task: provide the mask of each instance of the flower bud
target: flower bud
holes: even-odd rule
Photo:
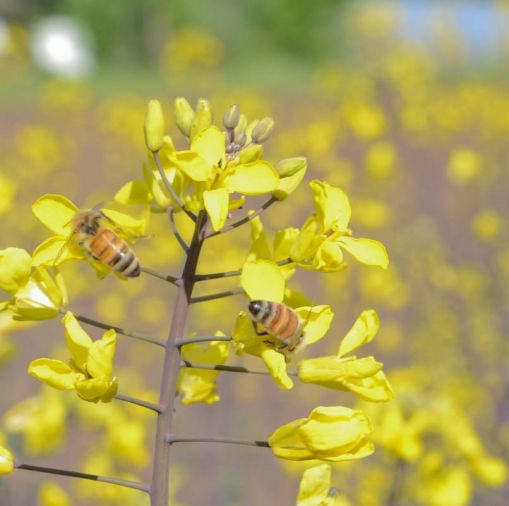
[[[192,123],[191,130],[191,138],[193,138],[200,132],[211,125],[212,121],[212,114],[209,101],[205,99],[198,99],[196,106],[196,111],[194,119]]]
[[[162,147],[164,134],[164,118],[161,103],[157,100],[150,100],[148,104],[145,120],[144,129],[146,146],[150,151],[155,152],[159,150]]]
[[[253,162],[261,158],[263,154],[263,147],[258,144],[252,144],[239,152],[239,163],[244,164]]]
[[[9,474],[13,471],[14,467],[14,459],[12,453],[8,450],[0,446],[0,475],[4,475]]]
[[[272,133],[274,127],[274,123],[273,119],[269,117],[265,117],[256,124],[252,131],[251,136],[254,143],[260,144],[264,142],[269,138]]]
[[[195,113],[192,108],[188,101],[185,98],[181,97],[176,99],[174,105],[175,121],[177,126],[184,136],[190,137],[191,133],[191,128],[195,117]]]
[[[276,165],[276,169],[281,177],[289,177],[293,175],[299,171],[307,167],[307,159],[304,157],[296,157],[292,158],[289,158],[282,160]]]
[[[239,140],[241,139],[243,134],[245,134],[246,129],[247,125],[247,119],[245,115],[244,114],[240,114],[238,123],[234,130],[234,142],[238,143],[240,144]]]
[[[231,130],[235,129],[239,122],[240,116],[240,112],[239,107],[236,103],[227,110],[223,117],[223,124],[227,129]]]

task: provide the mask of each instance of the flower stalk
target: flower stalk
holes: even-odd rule
[[[202,211],[197,216],[193,235],[181,278],[182,283],[178,290],[176,301],[173,310],[173,317],[169,334],[166,344],[159,403],[162,409],[158,416],[155,442],[152,478],[150,488],[151,506],[166,506],[169,501],[169,492],[168,479],[170,463],[170,451],[171,445],[168,445],[166,435],[171,433],[174,412],[173,408],[177,392],[177,380],[181,362],[179,348],[176,344],[177,339],[182,339],[184,335],[186,322],[195,281],[195,275],[201,249],[204,241],[207,222],[206,214]]]

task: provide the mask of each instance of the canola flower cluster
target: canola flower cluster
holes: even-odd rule
[[[113,368],[118,333],[141,338],[116,327],[72,314],[60,265],[73,260],[87,261],[101,280],[111,274],[135,284],[140,273],[127,279],[113,261],[105,259],[104,252],[115,251],[112,244],[98,252],[88,242],[79,242],[76,216],[89,216],[61,194],[46,194],[32,205],[33,214],[54,234],[36,247],[32,255],[22,248],[8,248],[0,252],[1,288],[12,296],[0,306],[16,320],[37,321],[55,318],[61,313],[69,359],[37,358],[30,363],[27,373],[56,390],[73,390],[82,401],[109,403],[116,400],[139,405],[158,413],[152,482],[145,484],[122,480],[120,486],[147,491],[154,506],[168,503],[169,449],[173,443],[200,440],[173,434],[172,417],[175,396],[179,393],[183,404],[218,402],[216,379],[220,370],[235,372],[224,365],[231,351],[260,357],[276,384],[286,391],[294,386],[287,368],[295,352],[277,331],[261,334],[245,311],[239,313],[230,338],[219,331],[213,337],[184,337],[187,310],[191,304],[235,295],[234,291],[193,298],[194,283],[224,276],[239,276],[241,291],[251,300],[264,300],[293,312],[298,320],[299,352],[325,337],[334,316],[330,305],[295,305],[296,294],[287,285],[298,268],[328,273],[345,269],[344,251],[363,264],[387,268],[389,259],[383,245],[374,239],[354,238],[348,227],[351,215],[350,201],[342,190],[319,180],[310,182],[315,211],[300,228],[288,228],[277,231],[272,252],[259,215],[268,207],[289,197],[304,177],[307,167],[306,158],[285,159],[275,166],[263,159],[263,146],[275,127],[271,117],[249,122],[236,105],[229,108],[223,119],[224,131],[214,125],[208,100],[199,100],[194,110],[184,98],[175,101],[175,120],[190,149],[178,150],[166,132],[162,107],[156,99],[149,102],[145,122],[145,140],[150,160],[143,170],[144,179],[127,182],[112,199],[123,209],[101,208],[97,224],[85,225],[89,237],[100,236],[102,230],[114,230],[119,244],[138,238],[146,231],[152,213],[168,213],[174,234],[186,256],[182,277],[165,276],[142,266],[141,271],[167,281],[178,288],[170,334],[167,342],[148,337],[140,339],[165,348],[165,361],[159,405],[118,393],[119,382]],[[307,418],[298,419],[276,429],[261,446],[269,446],[277,457],[294,461],[317,460],[336,462],[365,458],[373,453],[370,422],[361,410],[340,406],[321,406],[313,409]],[[302,382],[352,392],[375,403],[392,399],[393,391],[382,370],[383,365],[372,357],[358,358],[350,353],[375,338],[379,324],[375,310],[364,310],[345,337],[336,356],[300,360],[296,375]],[[195,273],[201,248],[207,239],[251,222],[253,242],[242,268],[236,272],[202,275]],[[33,436],[29,449],[44,453],[62,438],[57,430],[54,439],[38,443],[36,438],[45,433],[39,423],[33,428],[30,417],[44,408],[34,399],[8,413],[5,419],[12,432]],[[232,212],[245,206],[248,196],[271,195],[265,205],[234,222]],[[16,468],[52,472],[48,469],[16,462],[11,453],[2,447],[2,474],[8,474]],[[185,214],[195,226],[190,244],[184,240],[174,220],[177,213]],[[143,433],[134,422],[123,422],[127,445],[143,438]],[[93,340],[78,321],[108,329],[100,339]],[[47,423],[54,424],[56,418],[65,418],[65,410],[58,406]],[[114,483],[116,479],[93,474],[85,478]],[[142,206],[138,219],[129,214],[129,206]],[[59,474],[83,477],[71,470]],[[52,494],[43,488],[41,497]],[[113,443],[120,436],[112,434]]]
[[[378,505],[395,503],[440,506],[466,506],[475,500],[487,504],[504,504],[509,439],[504,410],[507,347],[505,309],[508,263],[507,230],[503,222],[506,181],[504,170],[509,98],[495,77],[441,75],[433,56],[393,39],[387,11],[379,10],[375,18],[356,20],[349,25],[363,45],[356,48],[366,65],[353,69],[336,61],[317,70],[312,90],[318,100],[282,100],[280,105],[264,93],[238,92],[235,99],[250,116],[263,116],[272,111],[280,120],[270,139],[271,159],[283,158],[290,153],[305,154],[314,178],[323,179],[352,195],[354,236],[381,237],[392,248],[389,269],[353,268],[317,277],[314,299],[334,302],[333,334],[365,307],[376,307],[384,319],[378,337],[369,346],[389,370],[396,397],[391,403],[361,405],[374,427],[375,454],[354,464],[322,464],[317,470],[322,486],[311,501],[325,501],[333,484],[350,498],[352,504]],[[140,130],[147,102],[142,96],[118,93],[114,98],[96,98],[86,85],[55,80],[45,83],[32,98],[36,114],[1,141],[0,213],[19,210],[4,218],[5,237],[17,237],[27,250],[46,239],[38,222],[22,213],[27,202],[48,191],[48,176],[52,176],[52,191],[72,196],[72,200],[91,206],[110,199],[109,190],[123,184],[121,177],[141,154],[143,139]],[[68,436],[65,421],[74,420],[81,427],[94,426],[99,440],[80,454],[81,470],[132,479],[147,461],[147,443],[153,436],[143,410],[124,403],[86,403],[46,389],[13,407],[3,418],[5,433],[23,439],[25,456],[57,451]],[[141,276],[135,283],[96,282],[82,262],[60,262],[73,308],[115,324],[142,325],[154,336],[166,331],[167,293]],[[231,271],[244,263],[246,247],[260,251],[251,257],[280,261],[277,238],[268,237],[258,217],[250,220],[252,246],[235,230],[207,244],[199,272]],[[194,378],[180,384],[180,400],[193,405],[193,382],[203,386],[202,398],[214,403],[221,392],[225,411],[229,396],[265,405],[273,397],[268,388],[254,387],[249,374],[239,378],[235,388],[229,391],[225,373],[218,376],[219,388],[207,389],[220,372],[185,368],[180,372]],[[152,212],[146,233],[154,236],[135,245],[142,263],[161,270],[177,268],[178,245],[168,237],[166,215]],[[98,153],[110,169],[101,173],[102,190],[86,187],[64,166],[89,160],[90,152],[81,131],[96,128]],[[267,228],[281,228],[308,214],[309,188],[301,183],[288,202],[262,218]],[[4,312],[0,316],[0,362],[25,364],[28,356],[14,357],[27,325]],[[242,303],[231,298],[198,306],[201,316],[193,321],[198,335],[210,332],[208,321],[230,333],[232,307],[240,308]],[[78,491],[95,504],[139,504],[130,490],[86,482]],[[155,389],[117,362],[114,369],[120,389],[157,404]],[[218,341],[203,351],[192,343],[182,348],[183,358],[191,362],[226,362],[228,344]],[[124,359],[150,369],[158,351],[136,343]],[[328,337],[315,345],[334,369],[348,354],[337,358],[338,343]],[[292,307],[315,307],[302,293],[307,284],[298,274],[292,278]],[[319,390],[298,385],[304,400],[325,406],[336,401]],[[296,410],[277,404],[270,422],[292,420]],[[233,344],[243,363],[254,366],[259,357],[243,352],[243,342]],[[306,464],[284,465],[290,479],[298,480]],[[177,211],[174,219],[188,239],[190,220]],[[462,41],[448,40],[457,45],[442,48],[461,62]],[[232,99],[219,93],[211,99],[219,111],[227,107]],[[173,469],[172,477],[186,492],[194,487]],[[58,346],[50,355],[67,362],[71,353]],[[228,279],[209,280],[211,289],[223,290]],[[151,159],[139,181],[150,182]],[[14,306],[12,289],[1,299]],[[220,465],[207,470],[222,479]],[[279,266],[284,277],[294,266]],[[55,266],[48,269],[58,288]],[[29,294],[42,283],[34,278]],[[246,495],[254,492],[245,481]],[[3,406],[20,399],[11,396]],[[4,437],[2,446],[14,448]],[[308,498],[305,487],[299,500]],[[65,130],[56,121],[65,119]],[[289,383],[283,373],[279,381]]]

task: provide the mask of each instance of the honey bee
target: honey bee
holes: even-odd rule
[[[281,303],[263,300],[256,300],[249,303],[248,308],[255,325],[255,330],[258,335],[269,334],[276,338],[275,349],[278,351],[283,351],[292,352],[297,349],[303,340],[304,334],[304,321],[289,307]],[[260,334],[256,328],[256,323],[260,324],[266,332]]]
[[[91,257],[114,270],[120,274],[127,277],[136,277],[140,275],[141,269],[138,259],[129,245],[110,228],[103,226],[101,222],[106,220],[114,224],[113,220],[109,219],[101,210],[99,205],[91,209],[82,210],[77,212],[71,221],[73,229],[71,239],[88,253]],[[117,226],[115,230],[119,230]]]

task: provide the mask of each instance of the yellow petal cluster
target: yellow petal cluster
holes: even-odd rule
[[[314,195],[315,213],[309,217],[302,227],[294,243],[289,256],[303,268],[327,272],[339,271],[345,267],[343,251],[347,252],[363,264],[387,268],[389,262],[387,253],[382,243],[371,239],[351,237],[351,231],[348,227],[351,215],[351,207],[347,196],[342,190],[320,181],[316,180],[309,183]]]
[[[299,364],[298,374],[300,380],[306,383],[314,383],[325,387],[352,391],[362,398],[376,402],[384,402],[393,398],[393,391],[382,370],[383,364],[377,361],[372,357],[356,358],[355,356],[347,357],[343,356],[371,341],[375,336],[379,327],[379,321],[377,313],[373,310],[365,310],[361,314],[343,340],[340,345],[337,355],[303,360]]]
[[[0,288],[11,295],[11,299],[0,303],[0,311],[10,311],[15,320],[41,320],[53,318],[57,316],[61,307],[67,305],[67,290],[62,276],[57,267],[32,267],[32,260],[28,252],[19,248],[9,248],[0,251]]]
[[[369,422],[362,412],[341,406],[333,407],[319,407],[314,409],[307,418],[297,419],[279,428],[269,436],[268,441],[273,452],[277,457],[290,460],[310,460],[315,459],[334,462],[364,458],[372,454],[374,450],[373,444],[368,440],[371,429]]]
[[[68,348],[71,353],[71,359],[69,364],[56,359],[41,358],[31,362],[28,369],[29,374],[38,379],[59,390],[75,390],[79,397],[89,402],[110,402],[117,392],[117,382],[112,372],[113,362],[117,338],[115,330],[111,329],[104,333],[101,339],[94,341],[89,336],[82,328],[72,313],[68,311],[62,320],[65,328],[66,338]]]
[[[216,379],[220,371],[204,370],[189,368],[182,368],[179,373],[179,378],[177,388],[180,395],[180,399],[181,403],[186,405],[201,402],[207,404],[212,404],[218,402],[220,398],[217,391]],[[221,365],[225,363],[227,359],[229,350],[229,343],[218,341],[212,341],[208,343],[194,343],[186,345],[182,347],[182,357],[184,360],[195,361],[199,363],[219,364]],[[215,336],[225,336],[220,332],[216,332]]]

